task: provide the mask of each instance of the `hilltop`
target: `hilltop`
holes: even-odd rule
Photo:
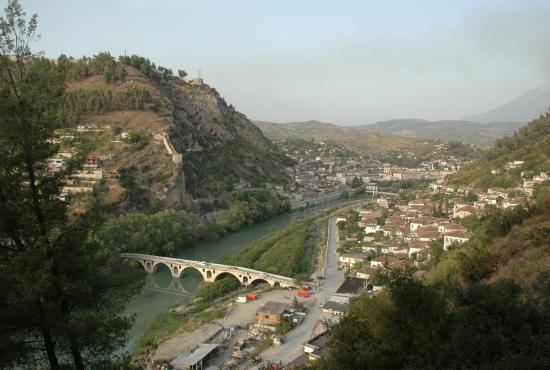
[[[138,56],[114,58],[106,52],[90,58],[74,59],[61,56],[56,62],[66,77],[67,91],[64,107],[60,113],[64,127],[60,136],[62,148],[70,150],[77,143],[86,142],[90,152],[101,158],[101,167],[105,175],[96,192],[100,204],[109,210],[132,209],[190,208],[196,199],[212,199],[231,191],[236,184],[244,183],[261,188],[265,184],[285,184],[288,180],[284,172],[285,165],[292,162],[242,114],[224,100],[216,90],[199,79],[189,81],[185,79],[186,73],[180,70],[176,77],[171,70],[156,65],[147,59]]]

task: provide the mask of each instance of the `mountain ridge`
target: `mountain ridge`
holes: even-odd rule
[[[435,140],[439,139],[453,141],[460,141],[466,144],[472,144],[485,147],[492,146],[496,139],[513,134],[515,130],[524,124],[517,122],[494,122],[487,124],[483,124],[467,121],[450,120],[430,121],[422,119],[413,118],[411,119],[396,119],[385,121],[380,121],[374,124],[344,125],[313,120],[282,123],[256,120],[252,121],[261,128],[268,137],[279,140],[296,135],[320,138],[325,137],[330,134],[335,135],[371,135],[384,141],[390,138],[397,140],[397,138],[409,138],[414,141],[420,141],[424,139]]]
[[[395,119],[386,121],[380,121],[374,124],[366,125],[361,126],[378,132],[402,136],[422,138],[439,139],[460,141],[469,144],[474,144],[482,146],[489,146],[493,145],[495,140],[501,137],[511,135],[515,130],[524,124],[520,122],[494,122],[483,124],[471,121],[461,120],[446,120],[432,121],[421,119]]]
[[[511,100],[506,103],[488,111],[467,117],[463,119],[484,123],[503,121],[516,121],[525,123],[534,119],[547,112],[550,107],[550,84],[546,84],[529,90],[525,92],[521,95]]]

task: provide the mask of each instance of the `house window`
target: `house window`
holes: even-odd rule
[[[268,319],[271,317],[268,315],[264,315],[264,319]]]

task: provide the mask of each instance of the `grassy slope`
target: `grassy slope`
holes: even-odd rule
[[[321,215],[312,217],[290,225],[251,244],[232,257],[228,258],[227,262],[268,272],[304,279],[308,279],[314,269],[316,257],[320,246],[326,243],[326,230],[328,218],[327,211]]]
[[[153,112],[146,107],[141,111],[128,110],[111,112],[103,114],[89,114],[82,117],[79,124],[92,124],[101,128],[105,126],[118,127],[124,132],[136,131],[143,137],[143,142],[140,146],[124,143],[110,143],[114,139],[120,139],[109,131],[82,133],[82,136],[91,142],[91,151],[111,159],[102,160],[102,168],[106,176],[104,184],[98,188],[97,197],[101,205],[109,207],[115,207],[123,201],[125,192],[118,182],[117,173],[120,168],[132,165],[138,166],[137,179],[138,183],[148,188],[149,198],[153,201],[161,197],[166,187],[173,183],[174,177],[171,160],[164,147],[154,143],[153,135],[159,133],[167,131],[170,126],[170,122],[166,117],[166,112]],[[102,89],[109,90],[115,93],[134,88],[148,89],[154,101],[161,99],[161,92],[144,76],[137,69],[127,66],[128,76],[132,83],[119,82],[115,83],[106,83],[102,75],[93,75],[82,79],[67,81],[67,91],[74,92],[81,90]]]
[[[505,237],[495,240],[488,248],[490,259],[495,267],[495,271],[489,279],[493,281],[508,278],[513,279],[525,287],[531,286],[539,274],[545,271],[550,273],[550,204],[547,204],[545,212],[527,219],[519,226],[515,228]]]

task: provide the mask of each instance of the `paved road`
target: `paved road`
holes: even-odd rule
[[[321,323],[322,309],[318,306],[325,303],[335,292],[344,280],[344,272],[337,269],[337,255],[336,251],[339,244],[338,230],[335,217],[329,220],[328,241],[328,247],[325,278],[319,288],[317,295],[317,303],[313,305],[303,322],[287,335],[286,342],[281,345],[271,347],[260,354],[263,359],[277,363],[281,361],[286,364],[293,360],[302,353],[302,344],[321,331],[322,327]]]

